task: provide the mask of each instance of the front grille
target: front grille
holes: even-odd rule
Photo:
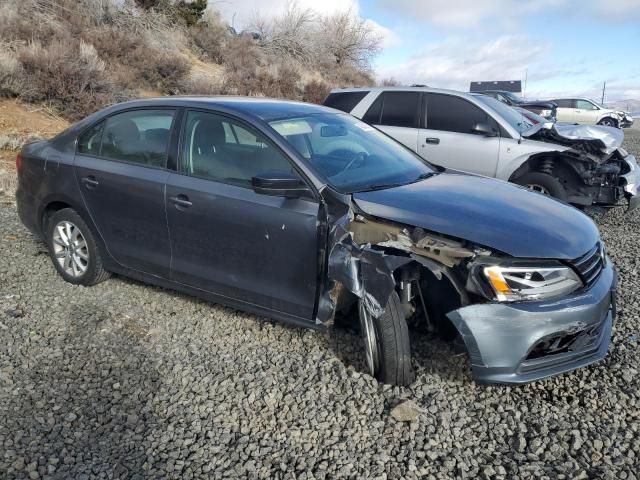
[[[601,244],[599,241],[591,250],[584,255],[572,261],[571,264],[580,275],[583,281],[587,287],[592,285],[596,280],[604,267],[603,253]]]

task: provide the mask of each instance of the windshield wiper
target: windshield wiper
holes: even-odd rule
[[[435,175],[435,172],[426,172],[421,174],[412,181],[404,182],[391,183],[379,184],[374,184],[368,185],[363,189],[359,191],[371,191],[382,190],[402,186],[411,184],[416,183],[420,181]]]

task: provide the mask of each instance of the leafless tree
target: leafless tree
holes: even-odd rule
[[[288,3],[286,11],[281,15],[271,19],[259,16],[255,18],[250,27],[262,47],[269,53],[280,55],[285,55],[302,63],[308,63],[314,59],[317,53],[316,42],[314,38],[315,28],[317,21],[316,17],[312,10],[301,8],[294,0]]]
[[[359,68],[369,68],[371,61],[381,50],[382,37],[373,27],[371,23],[349,11],[345,11],[325,16],[321,19],[320,24],[321,45],[328,55],[339,65],[350,64]]]

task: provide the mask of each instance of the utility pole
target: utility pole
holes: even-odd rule
[[[606,80],[603,85],[602,96],[601,105],[604,105],[605,94],[606,86]]]
[[[528,67],[525,71],[525,75],[523,91],[522,94],[523,98],[526,98],[526,90],[528,74]]]

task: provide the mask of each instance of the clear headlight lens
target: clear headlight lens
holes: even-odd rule
[[[582,281],[571,268],[559,265],[544,267],[523,267],[485,266],[482,271],[494,291],[496,300],[505,302],[514,301],[537,300],[550,298],[573,292],[583,285]]]
[[[540,115],[541,116],[546,118],[552,116],[553,113],[552,110],[541,110]]]

